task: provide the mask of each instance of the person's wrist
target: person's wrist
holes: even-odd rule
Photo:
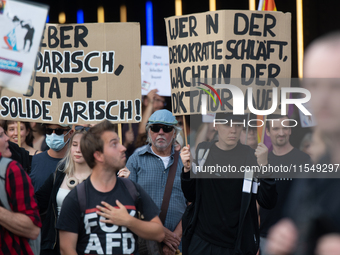
[[[134,221],[136,218],[132,216],[129,214],[128,215],[126,219],[126,223],[124,225],[128,228],[129,228],[133,225]]]
[[[258,160],[258,164],[263,166],[268,164],[268,161],[264,159],[265,160]]]
[[[174,231],[174,235],[175,234],[180,238],[182,238],[182,231],[178,230],[175,229]]]
[[[188,167],[184,166],[184,173],[186,173],[190,172],[191,168],[191,165],[188,169]]]
[[[154,99],[153,101],[153,98],[148,97],[148,99],[149,103],[153,103]]]

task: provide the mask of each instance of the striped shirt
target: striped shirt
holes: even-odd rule
[[[36,226],[41,227],[42,225],[40,219],[38,208],[36,200],[34,196],[34,189],[32,185],[29,177],[18,162],[13,161],[8,165],[6,173],[5,186],[7,194],[8,202],[13,212],[16,212],[24,214],[28,216]],[[0,225],[0,254],[9,254],[14,255],[19,254],[23,254],[34,255],[29,245],[27,238],[22,237],[18,236],[6,229]],[[0,204],[2,206],[1,201]],[[0,158],[1,160],[1,153]]]

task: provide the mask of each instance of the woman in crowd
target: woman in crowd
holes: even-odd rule
[[[29,155],[33,156],[42,151],[38,150],[37,150],[32,147],[33,137],[32,130],[29,122],[20,122],[20,130],[21,144],[18,144],[18,133],[19,135],[18,128],[18,122],[14,121],[10,121],[6,120],[4,123],[4,129],[6,134],[10,139],[10,141],[15,143],[29,152]]]
[[[82,155],[80,148],[80,142],[81,138],[86,131],[85,128],[75,131],[69,142],[69,147],[65,157],[59,162],[56,171],[50,175],[50,177],[46,180],[44,184],[36,193],[36,198],[37,198],[41,216],[43,221],[43,225],[41,231],[41,254],[60,254],[59,247],[59,239],[58,232],[55,227],[61,208],[62,203],[67,194],[79,183],[86,179],[90,175],[92,171],[86,163]]]

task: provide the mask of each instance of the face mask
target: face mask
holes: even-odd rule
[[[65,142],[64,141],[64,136],[65,136],[70,132],[68,132],[64,135],[57,135],[54,133],[53,133],[50,135],[46,135],[46,144],[53,150],[58,152],[59,151],[64,148],[64,146],[68,143],[69,139]]]

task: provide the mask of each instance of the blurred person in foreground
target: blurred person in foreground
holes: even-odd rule
[[[308,254],[329,255],[340,254],[340,201],[337,196],[340,192],[340,182],[338,178],[326,178],[328,173],[323,173],[322,178],[314,179],[301,180],[297,186],[297,195],[291,200],[296,200],[288,205],[291,211],[291,218],[282,220],[270,230],[267,248],[268,253],[277,255],[284,254],[297,254],[301,255]],[[304,68],[305,86],[311,93],[311,102],[312,112],[318,124],[317,129],[330,141],[328,151],[319,161],[320,164],[327,164],[328,168],[340,163],[340,74],[339,70],[340,66],[340,31],[327,35],[313,42],[307,49],[304,61]]]
[[[316,128],[313,131],[312,135],[311,133],[311,142],[309,146],[306,151],[307,154],[309,154],[313,162],[314,163],[318,163],[323,155],[326,153],[327,145],[328,141],[327,143],[327,137],[323,136],[318,128]]]

